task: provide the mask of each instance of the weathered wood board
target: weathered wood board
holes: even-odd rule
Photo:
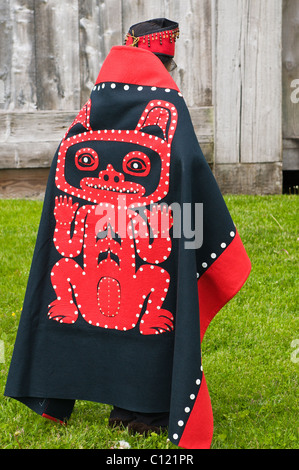
[[[0,170],[0,192],[1,198],[13,199],[26,198],[43,199],[49,173],[49,169],[33,168],[35,169]]]
[[[283,89],[283,118],[282,125],[284,142],[283,147],[283,167],[285,171],[299,171],[299,0],[283,0],[283,7],[282,49],[283,63],[282,85]]]
[[[49,167],[57,147],[75,116],[75,113],[48,111],[40,111],[33,113],[24,113],[18,112],[0,113],[0,126],[3,132],[0,136],[0,169],[25,168],[45,168]]]
[[[245,164],[236,163],[232,164],[220,164],[215,166],[215,174],[221,191],[225,194],[241,194],[262,195],[281,194],[282,190],[282,180],[281,176],[282,172],[282,163],[247,163]]]
[[[36,68],[37,110],[44,110],[53,109],[60,110],[72,110],[80,107],[79,40],[78,7],[78,1],[66,0],[62,2],[55,0],[42,1],[35,2],[34,13],[35,11],[35,52]]]
[[[0,169],[27,168],[46,168],[50,166],[54,154],[59,143],[75,117],[76,113],[66,112],[44,111],[40,111],[35,113],[23,113],[19,112],[0,114],[0,126],[4,132],[0,136]],[[213,116],[213,107],[204,107],[202,108],[190,108],[190,112],[198,139],[209,163],[213,163],[213,143],[214,139]]]
[[[282,51],[283,65],[283,79],[282,83],[283,87],[283,137],[286,139],[299,139],[299,0],[284,0],[283,5],[283,14],[282,43],[283,47]]]
[[[215,28],[214,32],[215,54],[215,124],[216,128],[215,157],[215,164],[281,162],[282,135],[281,128],[281,47],[282,0],[216,0],[215,5]]]

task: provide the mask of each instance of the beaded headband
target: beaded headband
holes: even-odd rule
[[[131,26],[125,38],[125,45],[147,49],[156,54],[167,55],[165,56],[174,57],[175,49],[175,43],[179,36],[179,27],[178,23],[172,22],[166,19],[160,18],[158,19],[148,21]],[[144,25],[145,34],[136,34],[136,28],[137,26],[139,31],[143,29]]]

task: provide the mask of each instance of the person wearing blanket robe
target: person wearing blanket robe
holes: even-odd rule
[[[183,96],[170,74],[179,28],[178,24],[161,17],[131,27],[126,37],[126,45],[112,47],[102,66],[90,97],[66,132],[53,158],[21,317],[4,395],[17,399],[44,417],[64,422],[69,420],[76,400],[85,400],[112,405],[110,425],[124,424],[133,432],[145,432],[167,428],[170,441],[179,447],[191,449],[210,449],[213,433],[213,414],[201,358],[201,343],[208,325],[216,314],[242,287],[250,273],[250,262],[214,177],[201,151]]]

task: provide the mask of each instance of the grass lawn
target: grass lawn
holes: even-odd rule
[[[298,376],[299,366],[298,289],[298,196],[226,196],[226,201],[253,265],[251,275],[241,291],[215,318],[207,331],[203,344],[203,363],[214,412],[214,428],[213,449],[298,449]],[[42,205],[41,201],[0,200],[0,238],[1,242],[0,275],[0,448],[47,449],[61,448],[65,449],[118,448],[120,440],[128,442],[132,449],[176,449],[174,445],[167,441],[167,435],[159,436],[154,434],[146,438],[139,436],[130,436],[126,430],[110,430],[107,425],[110,407],[88,402],[77,402],[67,428],[42,418],[17,401],[2,397],[22,306]]]

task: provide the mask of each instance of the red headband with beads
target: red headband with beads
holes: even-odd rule
[[[156,32],[137,37],[134,36],[134,31],[131,32],[133,34],[127,33],[125,40],[125,45],[130,46],[146,49],[156,54],[161,54],[170,56],[174,58],[175,48],[175,44],[176,40],[179,36],[179,27],[171,30]]]

